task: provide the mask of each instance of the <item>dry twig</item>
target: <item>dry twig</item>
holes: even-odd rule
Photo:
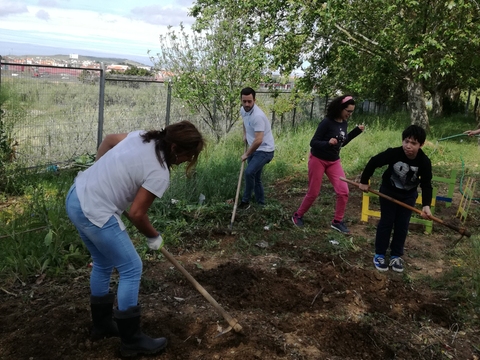
[[[314,303],[315,302],[317,297],[323,292],[324,288],[322,287],[320,290],[315,296],[311,304],[312,307]]]

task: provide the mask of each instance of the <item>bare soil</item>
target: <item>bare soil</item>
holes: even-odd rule
[[[305,179],[275,183],[269,190],[269,196],[279,201],[285,209],[285,214],[279,223],[265,225],[268,229],[249,229],[249,220],[264,210],[255,208],[238,213],[234,226],[237,231],[232,234],[220,231],[207,234],[191,234],[183,247],[168,247],[169,251],[187,270],[243,327],[243,333],[231,332],[215,337],[229,325],[196,289],[164,258],[152,257],[146,260],[139,298],[142,306],[142,328],[148,335],[168,337],[169,345],[162,354],[140,358],[155,358],[169,360],[232,359],[343,359],[479,359],[480,334],[475,316],[461,299],[454,297],[442,286],[433,286],[436,280],[440,282],[453,265],[449,260],[450,246],[458,234],[436,223],[432,235],[423,234],[422,225],[412,228],[407,241],[405,258],[406,268],[403,274],[375,271],[372,261],[375,220],[365,224],[360,222],[361,192],[352,188],[346,218],[352,234],[348,236],[341,235],[328,228],[334,206],[327,194],[333,190],[325,182],[322,197],[316,205],[325,216],[320,220],[313,210],[305,216],[306,228],[294,229],[289,216],[301,201],[306,190]],[[89,267],[56,277],[38,277],[27,284],[16,283],[0,288],[0,359],[120,359],[118,337],[90,342]],[[451,219],[459,206],[457,198],[449,209],[439,204],[436,215],[444,219]],[[257,234],[249,252],[234,245],[247,242],[253,231]],[[255,246],[263,232],[268,247]],[[210,250],[205,250],[205,240],[218,243]],[[225,228],[229,223],[229,216],[225,221]],[[457,246],[464,246],[464,240]]]

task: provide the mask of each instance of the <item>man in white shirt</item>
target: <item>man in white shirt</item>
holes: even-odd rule
[[[244,133],[243,140],[247,142],[249,146],[245,152],[241,157],[242,162],[247,160],[248,164],[245,170],[245,188],[241,203],[238,208],[245,209],[249,207],[252,194],[254,191],[256,203],[261,206],[265,205],[264,191],[261,178],[263,167],[273,159],[274,155],[274,140],[270,123],[264,112],[255,104],[255,91],[251,88],[247,87],[241,90],[241,94],[242,108],[239,110],[243,120]]]

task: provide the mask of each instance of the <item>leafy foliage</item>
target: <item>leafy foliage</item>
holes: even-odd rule
[[[174,96],[180,98],[186,102],[192,113],[201,114],[202,120],[213,132],[219,141],[221,136],[231,130],[239,118],[240,89],[245,86],[257,87],[263,77],[267,59],[263,46],[251,40],[245,30],[239,19],[222,18],[220,13],[215,16],[203,30],[190,33],[182,26],[178,33],[170,28],[169,33],[160,36],[161,52],[157,54],[157,59],[152,59],[156,64],[156,68],[164,72],[170,77]]]
[[[139,81],[148,80],[154,80],[153,73],[152,71],[145,68],[140,68],[134,65],[129,65],[127,69],[123,72],[118,71],[114,70],[107,72],[105,76],[106,80],[111,84],[116,85],[121,87],[138,89],[140,86],[140,82],[134,80],[141,80]],[[114,81],[119,80],[121,81]]]
[[[95,76],[93,71],[86,70],[82,70],[82,71],[78,77],[78,79],[81,83],[94,85],[98,79],[99,78]]]
[[[480,6],[474,1],[453,0],[444,2],[434,1],[422,1],[382,0],[346,2],[341,0],[296,2],[290,1],[244,1],[240,7],[236,1],[198,0],[193,7],[191,13],[196,19],[196,26],[204,28],[217,11],[227,12],[231,18],[242,19],[250,36],[259,36],[269,47],[272,60],[280,69],[288,72],[307,63],[303,85],[308,88],[315,88],[322,93],[330,94],[338,90],[355,94],[362,99],[371,98],[396,108],[407,99],[411,113],[412,122],[419,123],[425,127],[429,125],[423,93],[428,90],[434,99],[434,114],[441,114],[442,97],[448,89],[458,87],[463,88],[479,86],[477,71],[479,65],[480,39]]]

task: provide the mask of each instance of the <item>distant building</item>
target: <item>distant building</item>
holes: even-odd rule
[[[174,76],[174,73],[161,69],[163,70],[156,71],[154,75],[156,81],[161,81],[159,82],[171,80],[170,79]]]
[[[106,71],[109,72],[114,71],[122,73],[126,71],[129,67],[128,65],[116,65],[112,64],[107,66]]]
[[[71,59],[77,59],[78,61],[79,55],[77,54],[70,54],[69,57]]]

